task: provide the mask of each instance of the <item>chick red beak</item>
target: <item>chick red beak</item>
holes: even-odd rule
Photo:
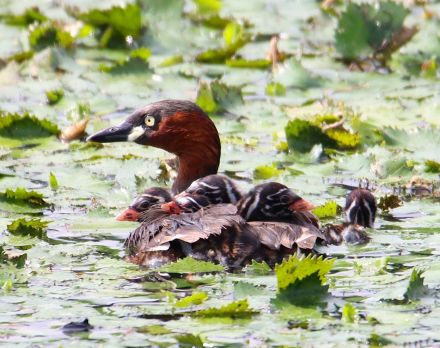
[[[301,212],[313,210],[315,207],[313,204],[301,198],[289,205],[289,210],[296,212]]]
[[[161,209],[166,212],[170,214],[180,214],[182,210],[176,202],[172,201],[161,205]]]
[[[128,208],[125,210],[116,217],[116,220],[121,221],[137,221],[139,217],[140,213],[135,210],[131,208]]]

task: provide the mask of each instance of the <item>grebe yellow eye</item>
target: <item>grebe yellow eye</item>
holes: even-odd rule
[[[152,116],[148,116],[145,118],[145,122],[146,126],[151,127],[153,127],[155,124],[155,118]]]

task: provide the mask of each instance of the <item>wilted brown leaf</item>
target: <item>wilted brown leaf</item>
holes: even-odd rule
[[[77,123],[70,126],[62,130],[60,138],[63,142],[69,142],[80,138],[85,134],[85,130],[87,125],[89,121],[88,119],[83,119]]]

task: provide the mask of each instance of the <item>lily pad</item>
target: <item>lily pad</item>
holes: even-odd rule
[[[224,271],[224,266],[214,264],[210,262],[196,260],[190,257],[186,257],[177,261],[173,263],[168,264],[161,267],[158,270],[162,272],[175,273],[183,273],[181,274],[190,273],[206,273],[219,272]]]
[[[250,308],[247,298],[242,300],[236,301],[220,307],[216,308],[210,308],[198,311],[190,314],[195,317],[206,318],[230,318],[235,319],[248,318],[253,316],[257,314],[258,312]]]

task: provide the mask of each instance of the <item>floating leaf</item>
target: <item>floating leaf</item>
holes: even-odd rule
[[[273,271],[272,270],[269,265],[265,262],[258,262],[254,260],[252,260],[251,264],[247,265],[245,269],[246,273],[258,275],[265,275],[269,274]]]
[[[253,173],[254,179],[260,180],[264,180],[281,175],[284,171],[284,170],[279,169],[274,165],[263,165],[255,168]]]
[[[114,42],[120,44],[125,43],[126,37],[130,36],[136,39],[140,36],[142,27],[141,14],[141,10],[137,2],[123,4],[118,6],[114,6],[108,9],[93,9],[88,12],[81,13],[73,9],[69,9],[71,14],[84,22],[100,29],[100,34],[99,39],[101,47],[105,47]]]
[[[372,53],[386,50],[388,46],[396,45],[391,42],[396,39],[396,35],[402,30],[403,22],[409,11],[403,6],[392,1],[378,2],[377,6],[364,3],[363,4],[349,3],[346,9],[341,15],[339,19],[335,35],[336,43],[336,48],[345,59],[352,60],[366,56]]]
[[[218,107],[213,95],[211,88],[209,83],[202,81],[199,83],[199,87],[197,93],[196,104],[206,112],[211,113],[216,111]]]
[[[196,260],[190,257],[186,257],[175,262],[162,266],[157,270],[161,272],[174,273],[205,273],[225,271],[223,266],[214,264],[210,262]]]
[[[193,0],[193,1],[197,8],[197,10],[200,14],[207,15],[214,15],[219,13],[222,7],[222,1],[220,0]]]
[[[152,335],[163,335],[171,333],[172,331],[163,326],[159,325],[145,325],[147,326],[143,326],[136,328],[136,331],[140,333],[144,333]]]
[[[191,314],[191,316],[198,317],[208,318],[219,317],[236,319],[243,318],[248,318],[258,313],[258,312],[249,307],[249,304],[247,299],[237,301],[233,302],[218,308],[210,308],[202,310],[197,311]]]
[[[346,303],[343,308],[342,313],[342,320],[346,322],[347,323],[355,323],[358,319],[358,312],[355,306],[352,306],[354,305],[350,303]]]
[[[28,220],[24,218],[19,219],[15,220],[6,227],[11,234],[16,235],[36,237],[42,239],[46,237],[46,231],[48,223],[47,221],[42,221],[39,219],[32,219]]]
[[[293,88],[306,89],[320,86],[322,83],[322,79],[303,67],[301,63],[297,59],[292,58],[285,61],[275,72],[273,78],[273,82],[281,84],[287,88]]]
[[[5,263],[3,262],[7,261],[7,257],[2,246],[0,246],[0,263]]]
[[[313,210],[313,214],[314,214],[320,219],[331,218],[335,217],[342,211],[341,207],[338,206],[336,202],[332,200],[325,203],[325,204],[318,207]]]
[[[24,139],[23,140],[50,136],[59,134],[59,128],[49,120],[40,119],[35,116],[25,113],[21,115],[16,113],[4,113],[0,112],[0,136],[3,137]]]
[[[9,203],[21,205],[40,206],[42,207],[48,205],[44,199],[42,194],[35,191],[28,191],[24,188],[17,188],[14,190],[7,188],[5,192],[0,192],[0,201],[4,201]]]
[[[273,304],[277,306],[282,306],[282,303],[286,302],[300,306],[306,306],[318,301],[328,293],[328,285],[325,285],[326,281],[326,276],[334,263],[334,259],[325,260],[322,256],[318,257],[310,255],[301,259],[299,259],[296,255],[292,255],[291,257],[275,267],[275,273],[277,277],[277,284],[278,292]]]
[[[241,25],[237,24],[239,23],[231,22],[224,28],[223,35],[224,43],[225,47],[230,48],[234,48],[241,45],[245,34],[244,29]]]
[[[54,23],[45,22],[45,23],[32,27],[29,36],[29,44],[33,49],[37,50],[41,50],[47,47],[58,45],[64,48],[71,48],[74,42],[74,39],[69,32],[65,31],[60,27]]]
[[[371,347],[380,347],[389,345],[393,343],[392,341],[386,338],[375,333],[372,333],[368,339],[368,345]]]
[[[58,103],[63,97],[64,95],[64,91],[61,89],[54,89],[56,90],[52,90],[46,91],[47,103],[50,105],[54,105]]]
[[[31,237],[28,235],[9,235],[7,241],[7,245],[11,247],[14,247],[21,250],[26,250],[37,244],[40,240],[37,238]]]
[[[208,295],[204,292],[194,292],[194,293],[177,301],[174,305],[175,307],[182,308],[194,305],[199,305],[203,303],[208,297]]]
[[[10,263],[6,264],[0,264],[0,287],[5,290],[5,287],[11,290],[14,284],[24,284],[27,280],[27,276],[25,272],[21,269]]]
[[[225,111],[229,108],[238,103],[242,103],[243,101],[241,90],[239,87],[229,86],[219,80],[215,80],[208,84],[208,83],[201,81],[199,85],[196,102],[204,111],[208,113],[221,112]]]
[[[20,64],[21,63],[25,61],[30,60],[34,55],[34,51],[23,51],[14,54],[8,57],[8,61],[14,61]]]
[[[425,163],[426,168],[426,172],[435,173],[440,173],[440,163],[436,161],[430,160],[426,160]]]
[[[203,341],[199,335],[187,334],[182,334],[184,335],[179,335],[175,336],[175,337],[179,344],[178,346],[181,347],[186,347],[190,348],[193,347],[197,348],[201,348],[205,347]]]
[[[270,67],[271,66],[271,62],[265,59],[260,59],[250,60],[239,58],[235,58],[233,59],[227,59],[225,63],[227,66],[235,68],[239,68],[260,69],[266,69]]]
[[[339,53],[341,53],[344,58],[349,59],[353,59],[371,53],[371,49],[368,44],[368,30],[366,21],[364,19],[364,12],[361,6],[353,3],[349,3],[345,11],[341,15],[338,22],[338,26],[335,33],[336,47]]]
[[[56,177],[54,173],[52,172],[50,172],[49,175],[49,184],[52,190],[56,191],[59,187],[59,185]]]
[[[147,48],[141,47],[130,52],[129,56],[125,59],[111,65],[100,65],[101,71],[114,74],[126,74],[148,72],[152,72],[149,65],[148,60],[152,52]]]
[[[329,138],[327,135],[322,132],[321,128],[315,125],[308,121],[299,119],[295,119],[289,121],[285,128],[286,136],[289,148],[296,151],[303,152],[307,152],[311,150],[314,145],[318,144],[322,144],[326,147],[335,147],[336,144],[334,140]]]
[[[266,85],[266,95],[273,96],[283,96],[286,94],[286,90],[285,86],[280,83],[276,82],[271,82]]]
[[[250,283],[243,281],[239,281],[234,283],[234,297],[237,298],[244,298],[255,295],[261,294],[262,290],[261,291],[261,287],[258,287]]]
[[[219,48],[214,49],[210,49],[198,54],[196,57],[196,62],[207,63],[225,63],[226,60],[230,58],[235,54],[237,50],[244,46],[250,39],[249,35],[245,31],[243,27],[237,23],[233,22],[229,22],[226,26],[223,33],[224,42],[224,46]]]
[[[47,17],[42,13],[38,7],[31,7],[26,9],[23,13],[19,15],[11,14],[6,14],[0,15],[0,20],[3,20],[7,24],[11,25],[24,26],[29,26],[30,24],[43,22],[47,20]]]
[[[161,61],[161,64],[160,62],[159,67],[168,67],[182,63],[184,61],[182,55],[173,55]]]
[[[331,129],[325,132],[327,136],[335,141],[337,145],[337,147],[343,150],[349,150],[356,149],[360,144],[360,138],[359,134],[347,132],[346,130],[342,129]]]
[[[407,288],[404,294],[404,300],[408,302],[408,301],[412,301],[420,299],[422,297],[427,294],[429,290],[427,286],[425,285],[424,284],[424,279],[422,276],[423,272],[419,270],[414,269],[411,274],[410,280]]]

